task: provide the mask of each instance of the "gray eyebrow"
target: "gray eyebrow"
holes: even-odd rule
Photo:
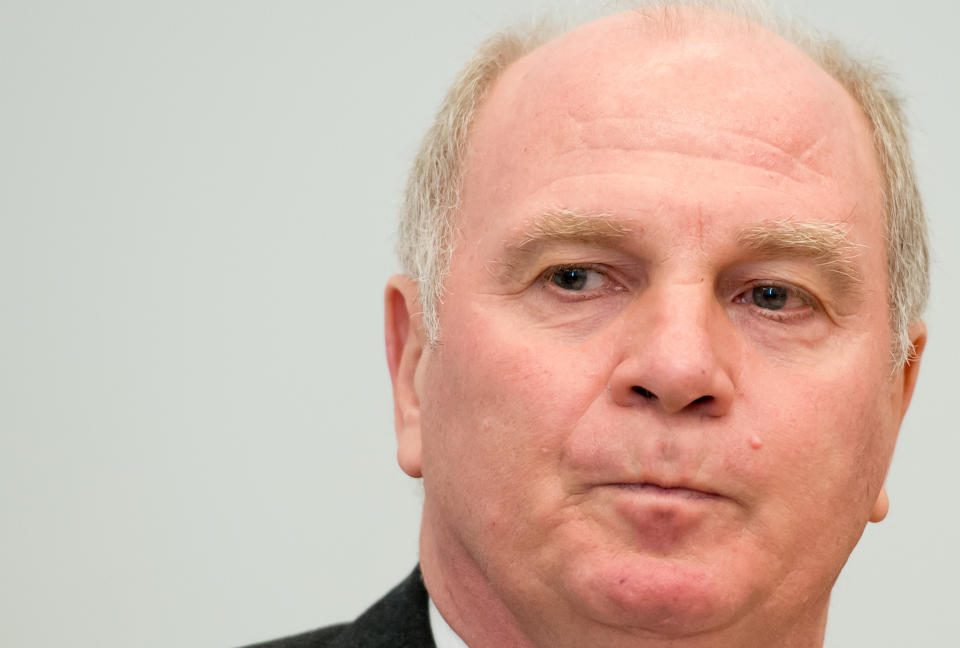
[[[765,260],[789,257],[811,259],[838,289],[847,293],[857,289],[863,284],[863,276],[854,260],[865,247],[850,241],[844,226],[838,223],[779,221],[768,221],[749,226],[740,231],[737,240],[738,246]]]
[[[504,274],[509,274],[530,259],[535,258],[546,245],[566,242],[603,245],[624,239],[632,230],[610,214],[601,212],[586,212],[575,210],[556,209],[546,211],[534,219],[515,240],[505,244],[506,252],[503,259],[496,264]]]
[[[850,240],[844,225],[836,223],[771,220],[747,226],[739,231],[736,238],[738,247],[760,260],[795,258],[812,260],[828,279],[836,290],[844,294],[857,292],[865,280],[855,261],[864,247]],[[507,243],[505,256],[494,264],[498,274],[509,276],[540,253],[545,246],[565,242],[582,244],[611,245],[621,241],[634,231],[619,219],[606,212],[588,212],[564,209],[553,209],[545,212],[534,219],[515,240]]]
[[[520,249],[535,247],[541,243],[561,240],[589,241],[621,239],[632,231],[620,221],[607,213],[585,213],[578,210],[549,210],[534,220],[520,241],[511,246]]]

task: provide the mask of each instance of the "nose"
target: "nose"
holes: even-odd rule
[[[619,405],[631,407],[656,407],[668,414],[687,412],[703,416],[718,417],[728,413],[735,395],[734,372],[738,352],[735,331],[724,309],[708,286],[699,284],[675,286],[656,291],[651,289],[623,313],[622,355],[610,378],[610,387],[614,401]]]

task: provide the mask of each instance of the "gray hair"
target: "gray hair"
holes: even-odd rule
[[[645,15],[656,12],[651,27],[679,35],[690,21],[670,8],[690,6],[740,16],[748,27],[759,26],[777,34],[800,49],[844,87],[858,103],[872,126],[874,145],[881,165],[887,247],[889,317],[893,336],[891,349],[894,367],[908,360],[913,350],[908,331],[910,324],[921,316],[929,294],[929,259],[926,223],[911,156],[902,102],[892,87],[890,76],[880,64],[854,58],[841,43],[792,21],[783,20],[764,0],[670,0],[631,3],[631,8]],[[438,342],[440,333],[437,310],[443,298],[444,283],[453,253],[456,215],[463,181],[462,163],[474,113],[494,83],[509,65],[570,28],[541,22],[532,28],[508,30],[486,39],[456,77],[423,141],[408,180],[399,221],[397,253],[404,271],[418,281],[424,325],[430,345]]]

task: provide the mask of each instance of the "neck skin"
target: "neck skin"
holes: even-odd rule
[[[829,594],[808,603],[790,618],[772,618],[765,609],[750,611],[729,625],[695,635],[666,637],[635,628],[617,628],[598,623],[584,616],[541,584],[532,584],[537,596],[535,601],[524,601],[526,610],[513,610],[497,594],[489,579],[455,536],[436,525],[429,503],[425,501],[420,540],[420,565],[429,595],[451,628],[472,648],[576,648],[586,645],[607,648],[822,648],[824,640]]]

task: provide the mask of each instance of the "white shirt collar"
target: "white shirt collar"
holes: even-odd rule
[[[429,618],[432,634],[437,648],[468,648],[467,644],[462,640],[448,624],[442,616],[431,598],[429,598]]]

